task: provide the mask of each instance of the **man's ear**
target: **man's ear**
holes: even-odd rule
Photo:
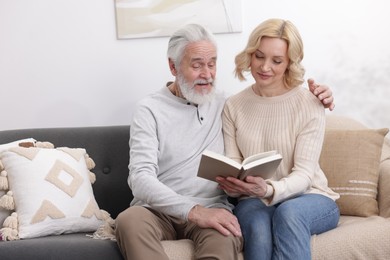
[[[170,58],[169,61],[169,65],[171,72],[172,75],[175,76],[177,75],[177,70],[174,63]]]

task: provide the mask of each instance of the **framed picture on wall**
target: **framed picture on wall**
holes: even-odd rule
[[[117,39],[123,39],[157,37],[169,36],[182,25],[190,23],[198,23],[208,28],[214,33],[232,33],[241,32],[242,28],[241,4],[241,0],[115,0]]]

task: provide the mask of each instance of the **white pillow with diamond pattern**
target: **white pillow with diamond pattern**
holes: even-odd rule
[[[31,148],[15,147],[1,153],[0,158],[7,173],[10,191],[6,195],[12,195],[18,222],[18,239],[31,238],[64,233],[87,232],[95,231],[104,221],[104,212],[100,210],[94,197],[90,177],[90,172],[87,165],[85,148],[59,148],[53,149],[30,147]]]
[[[19,146],[19,143],[24,143],[29,142],[33,143],[37,141],[36,140],[32,138],[25,138],[27,139],[23,139],[0,145],[0,153],[10,148]],[[2,208],[0,206],[0,228],[1,226],[1,225],[4,221],[10,214],[10,211]],[[1,186],[0,189],[0,198],[7,193],[6,192],[6,191],[1,189]],[[3,170],[0,164],[0,179],[1,177],[1,171]],[[0,163],[1,165],[1,160]]]

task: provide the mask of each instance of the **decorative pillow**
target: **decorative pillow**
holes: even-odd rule
[[[5,144],[1,144],[0,147],[0,153],[10,148],[19,146],[19,144],[30,143],[35,143],[36,141],[35,139],[31,138],[27,138]],[[8,187],[4,187],[3,185],[4,185],[1,181],[4,176],[5,178],[5,174],[1,161],[0,162],[0,198],[5,194]],[[0,207],[0,226],[4,221],[11,213],[11,211],[4,209]]]
[[[385,135],[388,133],[389,129],[386,128],[382,129],[343,130],[331,129],[326,130],[324,142],[320,160],[321,167],[327,177],[330,188],[340,194],[340,198],[336,201],[340,209],[341,215],[347,215],[367,217],[367,216],[378,215],[379,212],[377,198],[378,189],[379,169],[382,147]]]
[[[83,232],[89,232],[97,230],[109,216],[107,212],[100,210],[94,197],[91,182],[95,182],[95,176],[90,170],[95,166],[92,160],[83,148],[68,148],[64,147],[53,149],[32,147],[28,148],[20,147],[15,147],[2,152],[0,158],[7,175],[9,190],[0,200],[0,207],[16,211],[6,219],[0,232],[4,240],[24,239],[64,233]]]
[[[1,152],[13,147],[17,147],[20,145],[18,144],[29,143],[35,143],[36,141],[35,139],[31,138],[25,138],[27,139],[23,139],[15,141],[5,144],[1,144],[0,147],[0,154]]]

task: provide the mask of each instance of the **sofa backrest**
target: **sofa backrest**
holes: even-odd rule
[[[127,182],[128,175],[129,153],[129,142],[130,126],[126,125],[122,126],[75,127],[71,128],[53,128],[31,129],[9,130],[0,131],[0,144],[6,143],[26,138],[33,138],[39,141],[47,141],[52,143],[56,147],[85,148],[90,157],[95,161],[96,165],[92,171],[96,174],[96,182],[92,185],[96,199],[100,207],[110,213],[113,218],[129,206],[133,196]],[[355,120],[344,116],[327,116],[327,129],[361,129],[367,128]],[[382,159],[383,161],[390,158],[390,142],[387,137],[383,148]],[[387,197],[387,193],[382,193],[382,197]],[[390,198],[386,202],[390,202]]]
[[[96,174],[96,182],[92,185],[95,197],[100,208],[109,212],[114,219],[122,211],[128,207],[133,196],[127,182],[129,157],[129,138],[130,126],[103,126],[101,127],[90,127],[56,128],[28,129],[0,131],[0,144],[6,143],[26,138],[33,138],[39,141],[46,141],[50,142],[56,147],[85,148],[90,157],[93,159],[96,165],[92,171]]]

